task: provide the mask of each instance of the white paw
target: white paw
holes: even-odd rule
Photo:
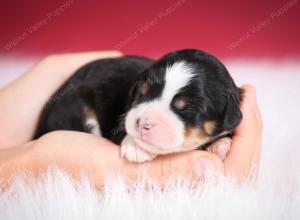
[[[140,148],[131,136],[127,135],[124,139],[121,144],[121,157],[124,157],[128,160],[132,162],[144,162],[152,160],[156,155],[148,152]]]
[[[223,137],[225,138],[221,138],[213,143],[208,147],[208,151],[209,151],[215,154],[222,160],[224,160],[225,159],[227,155],[230,150],[231,144],[231,138],[227,137]]]

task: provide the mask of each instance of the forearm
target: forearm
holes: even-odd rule
[[[116,173],[123,174],[125,179],[137,179],[138,173],[145,166],[130,163],[120,157],[119,146],[116,145],[103,138],[100,138],[92,135],[79,132],[59,131],[48,133],[37,140],[29,142],[26,145],[0,150],[0,191],[7,186],[11,177],[17,174],[29,174],[30,182],[33,178],[37,178],[48,171],[49,167],[56,167],[65,172],[74,179],[79,180],[83,173],[88,176],[92,184],[99,188],[103,187],[105,178],[110,176]]]
[[[92,159],[87,158],[88,154],[84,155],[77,151],[77,146],[74,146],[74,151],[70,151],[73,147],[71,142],[64,149],[60,150],[66,144],[59,140],[57,141],[50,136],[46,137],[40,140],[30,142],[24,145],[3,150],[0,150],[0,192],[10,184],[11,177],[17,175],[21,175],[26,178],[29,177],[31,182],[33,178],[38,178],[46,172],[47,172],[50,167],[56,167],[62,170],[75,179],[80,179],[82,173],[87,174],[90,178],[90,180],[94,182],[96,186],[101,187],[104,181],[104,173],[110,169],[102,168],[97,169]]]
[[[52,58],[47,58],[16,80],[4,88],[0,92],[0,128],[1,132],[0,137],[0,147],[10,147],[19,145],[31,139],[40,114],[40,112],[44,105],[51,96],[65,81],[71,74],[62,74],[59,72],[51,71],[51,69],[45,70],[44,65],[51,66]]]

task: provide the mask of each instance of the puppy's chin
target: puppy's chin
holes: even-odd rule
[[[169,108],[155,100],[151,102],[143,103],[132,109],[128,113],[125,120],[125,129],[127,134],[132,137],[137,144],[141,146],[142,149],[149,152],[159,154],[165,154],[180,151],[182,151],[181,147],[183,146],[184,140],[184,124]]]
[[[201,130],[195,128],[193,129],[188,129],[186,133],[183,141],[177,144],[171,144],[173,145],[168,144],[162,145],[161,142],[157,143],[158,144],[148,142],[148,141],[141,138],[132,136],[133,139],[136,144],[142,149],[148,152],[153,154],[162,155],[179,152],[183,152],[192,150],[201,149],[201,147],[209,145],[222,136],[224,136],[230,133],[229,131],[225,131],[217,135],[213,136],[208,136],[204,134]]]
[[[171,153],[185,151],[185,149],[183,149],[183,143],[179,143],[178,145],[174,145],[170,146],[171,145],[165,146],[161,146],[158,144],[156,145],[152,143],[150,143],[138,137],[133,137],[134,141],[139,145],[139,147],[146,151],[150,153],[162,155]]]

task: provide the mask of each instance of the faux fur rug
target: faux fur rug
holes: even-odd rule
[[[210,182],[191,189],[185,181],[179,181],[175,184],[169,184],[163,192],[155,186],[144,188],[142,181],[128,190],[121,178],[108,179],[104,192],[97,192],[91,187],[87,179],[83,177],[82,182],[74,182],[65,174],[57,169],[50,169],[40,181],[33,185],[29,186],[24,183],[21,177],[16,177],[13,184],[8,191],[0,193],[0,219],[25,219],[122,219],[234,219],[300,219],[300,149],[299,138],[300,110],[300,62],[292,61],[273,61],[259,62],[243,60],[224,62],[238,84],[251,83],[257,87],[257,94],[264,121],[264,128],[260,176],[256,189],[245,186],[236,186],[232,180],[220,178],[218,185]],[[0,86],[12,79],[29,67],[32,61],[9,60],[1,60],[0,65]]]

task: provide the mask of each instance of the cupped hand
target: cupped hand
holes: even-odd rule
[[[78,174],[78,170],[84,170],[90,173],[97,186],[102,186],[105,177],[117,173],[122,175],[125,179],[134,181],[143,176],[147,175],[156,180],[162,183],[169,179],[172,176],[179,176],[192,178],[194,180],[198,180],[203,177],[204,173],[208,170],[226,175],[234,178],[239,181],[252,180],[257,175],[259,164],[261,144],[262,122],[259,110],[256,101],[256,96],[254,87],[248,85],[243,87],[245,91],[241,107],[243,118],[240,124],[235,130],[232,139],[229,153],[223,161],[213,153],[206,151],[193,151],[160,156],[149,162],[143,163],[133,163],[128,161],[120,156],[120,147],[107,140],[92,135],[79,132],[61,131],[52,132],[47,134],[42,137],[33,145],[35,157],[41,159],[41,163],[46,166],[50,164],[56,164],[74,174]]]
[[[243,181],[251,175],[255,176],[258,170],[261,142],[262,123],[255,96],[255,89],[251,86],[244,86],[245,94],[241,107],[243,118],[239,126],[235,129],[231,144],[230,151],[224,161],[220,160],[215,154],[205,151],[193,151],[160,156],[147,163],[132,163],[120,157],[120,147],[103,138],[80,132],[64,131],[57,131],[49,133],[34,141],[30,141],[40,113],[44,105],[51,96],[78,67],[94,59],[109,57],[120,56],[117,52],[95,52],[53,56],[42,61],[18,79],[4,88],[0,92],[0,103],[4,108],[0,109],[0,118],[5,122],[0,125],[2,132],[0,136],[0,158],[1,176],[7,177],[20,170],[26,170],[38,175],[52,165],[58,166],[77,178],[82,171],[89,174],[91,178],[99,188],[103,185],[105,177],[118,172],[126,179],[135,180],[142,176],[147,175],[163,183],[171,176],[191,177],[195,180],[199,180],[208,169]],[[33,85],[38,85],[36,89]],[[32,97],[29,101],[27,97]]]
[[[244,91],[243,98],[241,105],[241,110],[243,114],[243,118],[241,122],[238,126],[234,131],[232,139],[226,138],[221,139],[212,145],[211,148],[214,148],[214,146],[218,145],[225,148],[224,152],[218,153],[224,156],[223,164],[224,168],[224,174],[235,178],[239,181],[248,181],[255,180],[258,174],[259,168],[259,164],[261,149],[262,123],[262,119],[256,100],[256,92],[254,87],[250,85],[246,85],[242,87]],[[230,151],[227,153],[227,149]]]

